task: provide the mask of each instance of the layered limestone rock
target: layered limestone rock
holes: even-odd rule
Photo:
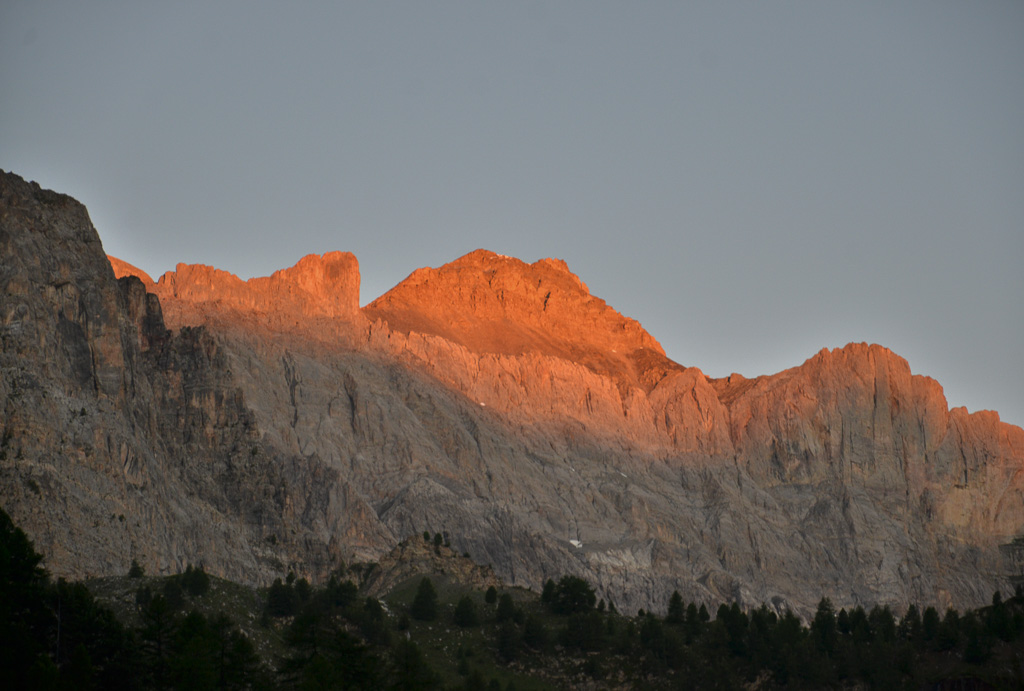
[[[147,292],[153,292],[155,287],[155,283],[148,273],[137,267],[129,263],[112,256],[107,256],[116,277],[121,278],[128,276],[134,276],[140,279],[141,282]]]
[[[265,582],[290,564],[313,576],[323,576],[344,556],[341,540],[359,504],[336,471],[311,458],[297,459],[261,442],[261,434],[229,370],[224,348],[203,329],[185,328],[172,334],[164,327],[159,300],[134,276],[116,280],[84,207],[69,197],[50,192],[11,174],[0,174],[0,401],[0,503],[31,536],[53,574],[75,578],[124,573],[134,557],[152,573],[174,573],[189,563],[206,565],[211,572],[247,582]],[[385,530],[375,544],[392,538]]]
[[[448,546],[433,546],[432,542],[422,540],[418,534],[401,542],[377,563],[370,566],[361,573],[361,587],[370,596],[383,597],[396,586],[412,578],[428,575],[441,576],[461,585],[484,591],[491,587],[499,588],[503,585],[490,567],[480,565],[467,557],[458,555]]]
[[[116,572],[134,555],[152,571],[202,561],[212,571],[264,584],[288,567],[317,580],[343,561],[375,561],[424,529],[449,532],[453,549],[488,565],[506,582],[533,588],[569,572],[586,577],[621,609],[663,609],[672,590],[710,604],[729,599],[810,613],[823,595],[840,606],[881,603],[980,605],[1019,571],[1019,536],[1024,530],[1024,432],[990,414],[948,409],[937,382],[913,375],[905,361],[881,347],[858,344],[819,353],[800,366],[769,377],[710,380],[698,369],[673,363],[637,323],[613,311],[556,259],[528,264],[480,250],[438,269],[423,269],[360,312],[357,266],[350,254],[314,255],[271,277],[246,281],[208,267],[180,267],[154,283],[135,268],[113,260],[117,283],[78,204],[6,176],[3,212],[4,268],[3,332],[4,468],[0,498],[62,576]]]
[[[167,324],[175,329],[190,325],[214,324],[222,329],[267,332],[279,334],[300,334],[307,339],[317,339],[327,342],[350,340],[365,329],[359,307],[360,278],[358,262],[352,253],[335,251],[320,255],[307,255],[292,267],[275,272],[271,276],[242,280],[233,274],[204,265],[178,264],[175,271],[165,273],[155,284],[145,272],[117,258],[108,257],[117,277],[134,275],[164,303]]]
[[[946,438],[947,407],[935,382],[911,375],[906,362],[882,348],[856,345],[816,356],[799,368],[761,379],[709,381],[699,370],[671,363],[643,336],[609,343],[594,317],[556,322],[543,337],[550,262],[526,263],[478,251],[440,269],[419,271],[364,311],[374,323],[360,352],[393,357],[465,396],[440,395],[429,379],[387,377],[386,387],[354,351],[332,359],[291,349],[272,377],[261,363],[244,386],[265,430],[280,434],[279,445],[343,464],[364,497],[384,497],[380,518],[395,535],[414,534],[423,524],[451,528],[458,546],[493,564],[506,580],[533,587],[563,570],[584,574],[625,606],[657,604],[675,588],[695,599],[738,598],[752,604],[769,601],[809,610],[824,592],[840,602],[984,600],[1005,568],[994,546],[1007,536],[987,529],[961,536],[953,526],[931,527],[935,497],[956,496],[942,472],[929,484],[913,480],[929,446],[913,437],[923,424],[927,440]],[[597,300],[562,266],[557,266],[561,291],[603,316],[618,336],[629,322]],[[1008,478],[1003,525],[1014,521],[1013,480]],[[974,514],[987,513],[986,490],[976,489],[971,499]],[[267,355],[245,354],[241,362],[266,363]],[[267,380],[283,383],[271,398]],[[494,503],[507,507],[495,517]]]
[[[396,331],[438,335],[480,353],[518,355],[528,352],[539,352],[582,362],[595,368],[615,371],[615,367],[602,361],[618,353],[622,359],[637,350],[648,349],[664,356],[663,348],[635,321],[622,316],[602,300],[591,295],[588,288],[560,259],[543,259],[529,265],[517,259],[482,250],[477,250],[437,269],[420,268],[390,291],[366,307],[369,320],[383,319]]]
[[[860,486],[885,499],[894,511],[940,519],[946,527],[973,532],[976,540],[988,535],[1007,540],[1024,528],[1024,462],[1024,429],[1000,422],[997,414],[987,410],[971,415],[961,408],[949,411],[940,385],[930,378],[913,375],[907,362],[884,347],[853,344],[841,349],[823,350],[798,368],[756,380],[720,381],[715,384],[730,413],[730,432],[737,456],[750,474],[762,484],[807,483]]]
[[[421,269],[363,310],[374,326],[370,333],[370,348],[388,353],[425,370],[484,405],[500,411],[517,423],[551,422],[584,429],[586,434],[648,449],[660,448],[674,452],[728,453],[730,444],[726,427],[722,425],[722,411],[707,406],[715,396],[702,372],[669,361],[659,343],[638,324],[590,294],[585,284],[561,260],[543,259],[531,264],[480,249],[437,269]]]

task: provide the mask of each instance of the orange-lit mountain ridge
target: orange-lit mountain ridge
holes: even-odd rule
[[[940,386],[934,380],[912,374],[907,362],[883,347],[860,344],[820,352],[801,366],[771,376],[709,380],[697,368],[685,368],[667,359],[658,342],[638,325],[595,297],[561,260],[546,259],[530,264],[480,249],[437,269],[420,269],[362,310],[365,322],[373,324],[360,348],[386,354],[426,373],[500,415],[507,423],[551,435],[575,428],[599,443],[621,449],[623,460],[647,457],[694,467],[736,464],[762,487],[815,484],[843,488],[842,501],[848,503],[850,491],[867,492],[897,515],[939,518],[959,540],[980,532],[1006,542],[1024,527],[1024,430],[998,421],[996,414],[949,411]],[[829,500],[814,505],[843,525],[856,558],[886,561],[882,548],[858,533],[872,530]],[[365,329],[360,318],[349,313],[344,319]],[[166,305],[175,298],[156,287]],[[183,286],[181,267],[171,285]],[[317,257],[307,257],[299,266],[316,264]],[[764,564],[773,558],[767,553],[758,557]],[[306,449],[319,445],[310,437]]]
[[[620,376],[636,383],[635,362],[654,358],[664,362],[664,352],[659,343],[635,321],[619,314],[602,300],[591,295],[585,284],[559,259],[543,259],[529,265],[517,259],[479,249],[437,269],[420,269],[363,310],[368,319],[385,321],[392,330],[407,334],[414,332],[439,336],[479,354],[520,355],[532,352],[578,362],[598,372]]]
[[[492,567],[505,582],[534,588],[567,572],[586,577],[621,608],[663,608],[671,591],[712,604],[729,599],[810,613],[824,594],[838,605],[883,603],[980,604],[1024,576],[1024,430],[998,421],[997,414],[949,410],[938,382],[912,374],[909,363],[881,346],[858,344],[820,352],[796,368],[753,379],[710,380],[698,369],[671,362],[651,335],[599,299],[558,259],[527,263],[479,250],[438,268],[420,270],[361,310],[358,265],[351,254],[310,255],[291,268],[249,282],[210,267],[181,265],[156,281],[123,262],[107,258],[81,204],[10,175],[0,173],[0,340],[0,402],[4,405],[0,501],[47,556],[47,567],[60,576],[122,574],[134,557],[152,573],[173,572],[192,562],[244,582],[266,584],[289,568],[316,581],[340,564],[377,559],[406,536],[445,529],[455,548]]]

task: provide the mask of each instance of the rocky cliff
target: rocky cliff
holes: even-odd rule
[[[309,572],[327,572],[340,557],[336,506],[345,498],[346,483],[316,458],[298,459],[261,442],[261,433],[229,368],[229,353],[204,328],[165,329],[160,302],[135,276],[115,278],[84,207],[69,197],[46,191],[11,174],[0,174],[0,400],[3,406],[0,443],[0,500],[47,556],[47,567],[58,576],[82,577],[124,572],[133,557],[155,572],[175,572],[188,563],[206,563],[218,574],[253,583],[280,572],[288,562],[308,561]]]
[[[202,561],[209,570],[250,582],[266,582],[289,567],[318,580],[343,561],[377,560],[405,537],[445,529],[457,553],[467,552],[508,582],[536,588],[547,578],[572,572],[586,577],[621,608],[663,608],[671,590],[711,603],[730,598],[808,612],[824,594],[839,605],[908,602],[974,605],[1021,574],[1014,538],[1024,532],[1024,432],[990,414],[948,409],[938,383],[912,374],[907,362],[884,348],[859,344],[817,354],[801,366],[767,377],[714,380],[668,359],[654,337],[601,301],[560,260],[522,261],[479,250],[438,269],[422,269],[362,310],[358,308],[359,266],[350,254],[313,255],[270,277],[246,281],[209,267],[181,265],[155,282],[132,266],[105,257],[82,205],[5,174],[0,188],[2,315],[3,506],[24,526],[60,576],[121,572],[133,556],[156,572]]]

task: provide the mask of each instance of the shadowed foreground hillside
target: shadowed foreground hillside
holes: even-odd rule
[[[135,563],[127,575],[83,583],[50,582],[29,540],[0,512],[0,659],[10,688],[201,689],[373,689],[736,688],[752,684],[758,688],[1012,688],[1024,683],[1024,593],[1005,601],[997,592],[988,607],[963,613],[910,606],[900,618],[887,607],[840,609],[824,598],[807,626],[788,611],[779,616],[764,605],[752,611],[722,603],[713,617],[704,603],[687,603],[675,592],[669,600],[665,617],[643,612],[629,617],[596,595],[586,580],[571,576],[548,581],[540,595],[494,582],[484,590],[473,585],[487,572],[447,547],[441,534],[413,537],[398,547],[386,564],[351,567],[317,588],[290,573],[261,592],[208,576],[200,566],[171,577],[150,577]],[[381,599],[368,594],[368,581],[396,583]]]

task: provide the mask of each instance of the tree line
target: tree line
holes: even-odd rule
[[[806,625],[790,611],[778,613],[764,605],[745,611],[737,603],[721,604],[714,612],[673,592],[662,615],[641,611],[629,617],[599,598],[587,580],[569,575],[547,581],[540,596],[489,588],[484,592],[449,587],[442,598],[430,577],[419,578],[413,594],[391,597],[387,603],[361,595],[355,583],[335,577],[317,588],[291,573],[265,590],[257,621],[278,641],[276,655],[259,654],[250,635],[227,613],[202,614],[195,606],[209,596],[210,578],[201,567],[189,566],[183,574],[158,580],[142,578],[145,571],[134,561],[129,576],[139,579],[134,601],[138,624],[126,627],[81,584],[50,580],[28,538],[0,509],[0,668],[6,689],[278,689],[512,689],[515,674],[558,680],[555,687],[575,678],[599,684],[633,684],[651,688],[838,688],[859,684],[880,688],[917,688],[943,680],[972,677],[997,685],[1024,685],[1024,592],[1005,599],[995,592],[989,606],[964,612],[911,605],[899,617],[888,607],[838,609],[825,597]],[[423,637],[425,631],[462,642],[448,655]]]

